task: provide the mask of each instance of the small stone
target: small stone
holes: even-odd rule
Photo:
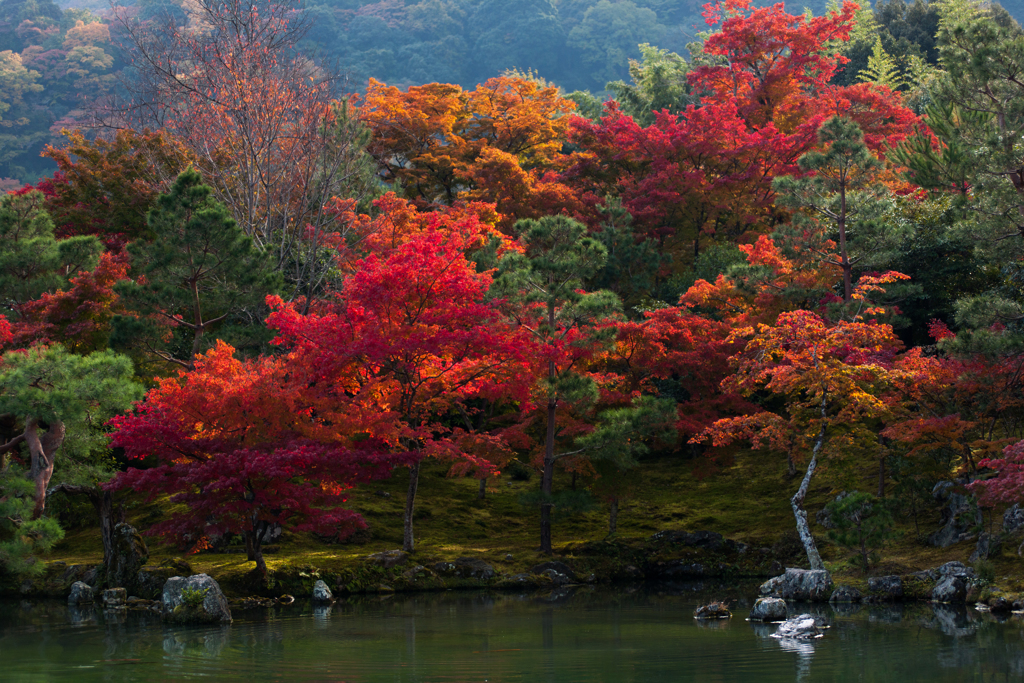
[[[1012,603],[1006,598],[1001,596],[990,600],[989,607],[992,614],[1009,614],[1013,608]]]
[[[313,586],[312,597],[313,603],[318,605],[329,604],[333,602],[333,595],[327,584],[322,580],[317,580]]]
[[[694,618],[699,620],[710,619],[718,619],[731,618],[732,615],[725,602],[716,601],[705,605],[701,606],[696,609],[694,613]]]
[[[757,599],[750,612],[750,621],[774,622],[783,621],[787,618],[787,606],[785,601],[779,598],[767,597],[763,597]]]
[[[283,594],[277,598],[278,604],[285,605],[289,605],[295,602],[294,596],[287,594]]]
[[[509,562],[514,560],[514,558],[513,554],[509,553],[508,552],[505,556],[505,561],[509,561]]]
[[[78,581],[72,584],[70,593],[68,599],[68,604],[73,605],[88,604],[94,602],[94,593],[92,587],[82,581]]]
[[[478,558],[468,557],[457,558],[454,562],[455,572],[458,577],[466,579],[471,578],[482,580],[488,580],[494,577],[496,573],[492,566]]]
[[[127,592],[125,588],[118,587],[104,590],[102,596],[103,604],[105,608],[113,608],[122,607],[126,604],[127,598]]]

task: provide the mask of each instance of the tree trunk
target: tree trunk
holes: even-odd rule
[[[420,462],[417,462],[410,467],[410,476],[404,515],[403,550],[410,553],[414,550],[413,519],[414,504],[418,486],[418,476],[420,469]]]
[[[812,456],[803,479],[799,488],[790,501],[795,516],[798,534],[807,554],[810,569],[815,570],[825,569],[817,549],[807,521],[807,513],[802,507],[809,485],[817,464],[817,459],[823,445],[826,434],[827,425],[825,421],[826,413],[826,396],[823,391],[821,408],[822,420],[821,428],[813,449]]]
[[[481,500],[485,498],[486,494],[486,485],[487,479],[482,477],[479,482],[479,486],[477,498]]]
[[[541,482],[541,492],[542,496],[541,507],[540,534],[540,551],[547,554],[552,553],[551,536],[551,513],[552,505],[551,500],[555,459],[554,458],[555,417],[557,402],[554,398],[548,400],[545,452]]]
[[[844,298],[844,303],[849,303],[852,299],[852,265],[850,262],[847,249],[846,229],[847,207],[846,186],[845,181],[840,187],[840,211],[838,221],[839,239],[840,245],[841,266],[843,274]]]
[[[612,499],[610,505],[609,528],[609,535],[615,534],[617,530],[617,517],[619,509],[619,499],[616,497]]]
[[[40,519],[45,508],[46,493],[48,485],[53,473],[55,453],[62,443],[65,436],[65,427],[62,421],[57,420],[50,424],[47,432],[40,436],[38,432],[38,420],[34,417],[30,417],[26,420],[25,439],[31,454],[31,466],[28,476],[35,484],[35,505],[32,515],[32,519]]]

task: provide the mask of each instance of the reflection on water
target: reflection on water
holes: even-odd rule
[[[1024,676],[1024,642],[1019,618],[1002,623],[976,610],[939,605],[799,605],[790,614],[808,613],[830,626],[821,640],[772,639],[779,625],[745,621],[756,587],[674,585],[628,591],[562,590],[540,594],[475,592],[350,598],[329,606],[302,605],[235,612],[236,622],[226,627],[166,627],[153,612],[122,610],[114,613],[89,607],[71,608],[60,603],[0,603],[0,651],[5,659],[0,681],[33,681],[173,681],[203,679],[221,681],[345,681],[349,683],[454,683],[488,681],[492,683],[652,683],[686,681],[969,681],[1014,680]],[[729,600],[735,616],[730,620],[695,621],[693,609],[712,600]]]

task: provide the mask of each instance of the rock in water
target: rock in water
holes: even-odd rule
[[[329,604],[333,602],[333,595],[327,584],[322,580],[317,580],[313,587],[312,598],[313,604],[320,605]]]
[[[903,597],[903,589],[902,578],[897,575],[888,575],[890,576],[874,577],[868,579],[868,591],[875,597],[884,600],[901,600]]]
[[[717,601],[697,608],[694,613],[694,618],[699,620],[708,619],[720,619],[731,618],[731,613],[724,602]]]
[[[111,587],[123,587],[134,593],[140,569],[145,565],[149,558],[148,549],[141,536],[135,528],[125,523],[120,523],[115,526],[113,533],[113,554],[110,567],[106,567],[106,584]]]
[[[164,586],[162,597],[162,614],[164,619],[176,623],[214,623],[221,622],[230,623],[232,618],[228,602],[217,582],[211,577],[205,574],[198,574],[186,578],[178,576],[168,579]]]
[[[74,605],[89,604],[94,602],[94,593],[92,587],[81,581],[77,581],[72,584],[70,593],[68,599],[68,605]]]
[[[821,602],[827,602],[833,590],[833,582],[828,570],[807,570],[796,568],[787,568],[782,578],[781,597],[786,600]]]
[[[820,638],[824,635],[822,629],[816,622],[814,617],[809,614],[804,614],[791,618],[780,624],[778,629],[771,637],[782,639],[813,639]]]
[[[787,616],[787,609],[786,602],[778,598],[767,597],[757,599],[750,612],[749,618],[751,621],[772,622],[784,621]]]

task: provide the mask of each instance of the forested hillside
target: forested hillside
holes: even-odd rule
[[[330,10],[258,2],[194,0],[168,16],[160,5],[120,8],[107,23],[18,5],[32,16],[6,32],[10,80],[3,122],[31,148],[51,134],[34,114],[79,101],[46,95],[43,61],[96,96],[103,129],[70,133],[46,151],[58,172],[0,197],[0,378],[2,478],[0,561],[10,573],[39,570],[35,557],[62,537],[51,499],[84,494],[99,512],[105,550],[121,504],[153,503],[147,530],[191,552],[240,537],[258,576],[268,577],[263,543],[281,528],[333,543],[366,528],[361,510],[345,505],[353,487],[402,479],[402,548],[415,550],[421,472],[443,468],[452,477],[475,477],[482,497],[496,477],[536,478],[520,510],[546,554],[567,540],[557,526],[576,510],[600,505],[614,535],[620,503],[638,494],[651,456],[707,477],[751,448],[787,478],[770,502],[789,504],[806,564],[821,569],[823,533],[813,520],[827,498],[833,544],[856,547],[864,571],[898,519],[942,516],[942,528],[913,542],[946,547],[984,534],[984,553],[998,554],[991,517],[1022,497],[1023,230],[1024,31],[1002,8],[960,0],[863,10],[850,1],[813,15],[725,0],[703,8],[706,33],[692,38],[687,56],[647,45],[633,62],[583,30],[603,11],[670,20],[628,1],[505,16],[506,6],[380,5]],[[368,42],[358,48],[370,64],[412,64],[400,45],[416,45],[433,59],[417,77],[370,77],[358,95],[308,47],[313,36],[332,27],[397,52],[372,58]],[[450,68],[478,70],[441,77],[430,32],[407,23],[454,15],[468,50]],[[572,59],[517,64],[527,39],[577,49]],[[354,64],[351,42],[334,41],[335,56]],[[380,39],[389,30],[420,38],[419,43]],[[80,73],[67,66],[84,60],[100,65]],[[124,82],[107,87],[119,63]]]

